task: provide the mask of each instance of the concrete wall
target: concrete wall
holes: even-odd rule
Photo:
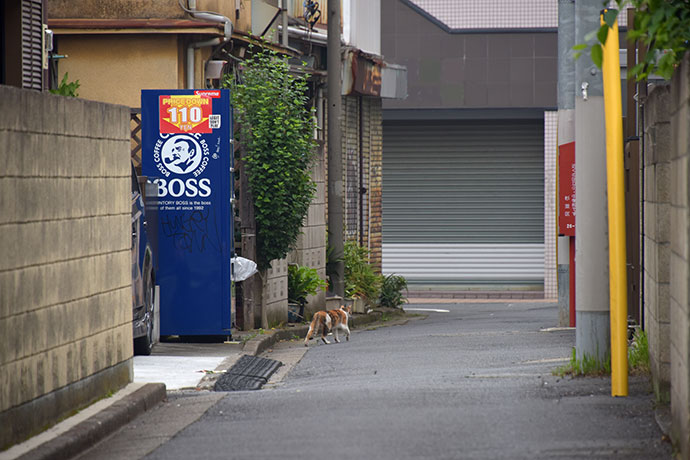
[[[654,388],[658,399],[668,400],[670,384],[670,278],[671,232],[671,128],[668,108],[670,101],[670,87],[665,85],[656,87],[651,91],[645,105],[644,148],[644,191],[643,202],[645,215],[644,226],[644,257],[645,263],[643,267],[645,319],[648,337]]]
[[[686,54],[681,66],[677,69],[672,81],[669,101],[672,145],[670,158],[671,194],[670,220],[671,224],[670,265],[670,335],[672,440],[680,449],[680,458],[690,458],[690,313],[688,292],[690,285],[690,256],[689,243],[690,216],[688,209],[690,203],[688,182],[690,181],[690,60]]]
[[[131,216],[130,207],[129,113],[127,108],[0,86],[0,260],[0,449],[35,434],[74,410],[127,384],[132,378]]]

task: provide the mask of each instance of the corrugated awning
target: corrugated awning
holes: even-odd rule
[[[355,48],[350,48],[345,51],[343,59],[343,78],[342,95],[357,95],[387,98],[405,98],[407,94],[407,71],[406,67],[387,63],[379,56],[372,55]]]

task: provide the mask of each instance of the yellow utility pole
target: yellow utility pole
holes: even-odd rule
[[[609,239],[610,322],[611,342],[611,396],[628,396],[627,326],[627,290],[624,179],[621,86],[619,52],[618,24],[617,20],[609,30],[603,49],[602,75],[603,80],[606,129],[606,149]],[[601,24],[605,24],[602,14]]]

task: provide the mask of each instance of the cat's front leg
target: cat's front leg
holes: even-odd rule
[[[340,343],[339,336],[338,338],[338,333],[339,327],[337,326],[333,328],[333,331],[334,339],[336,343]]]

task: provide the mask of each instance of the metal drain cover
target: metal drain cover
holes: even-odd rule
[[[268,380],[271,376],[283,363],[275,360],[247,355],[242,355],[240,359],[217,380],[214,386],[214,391],[232,391],[259,390]]]

